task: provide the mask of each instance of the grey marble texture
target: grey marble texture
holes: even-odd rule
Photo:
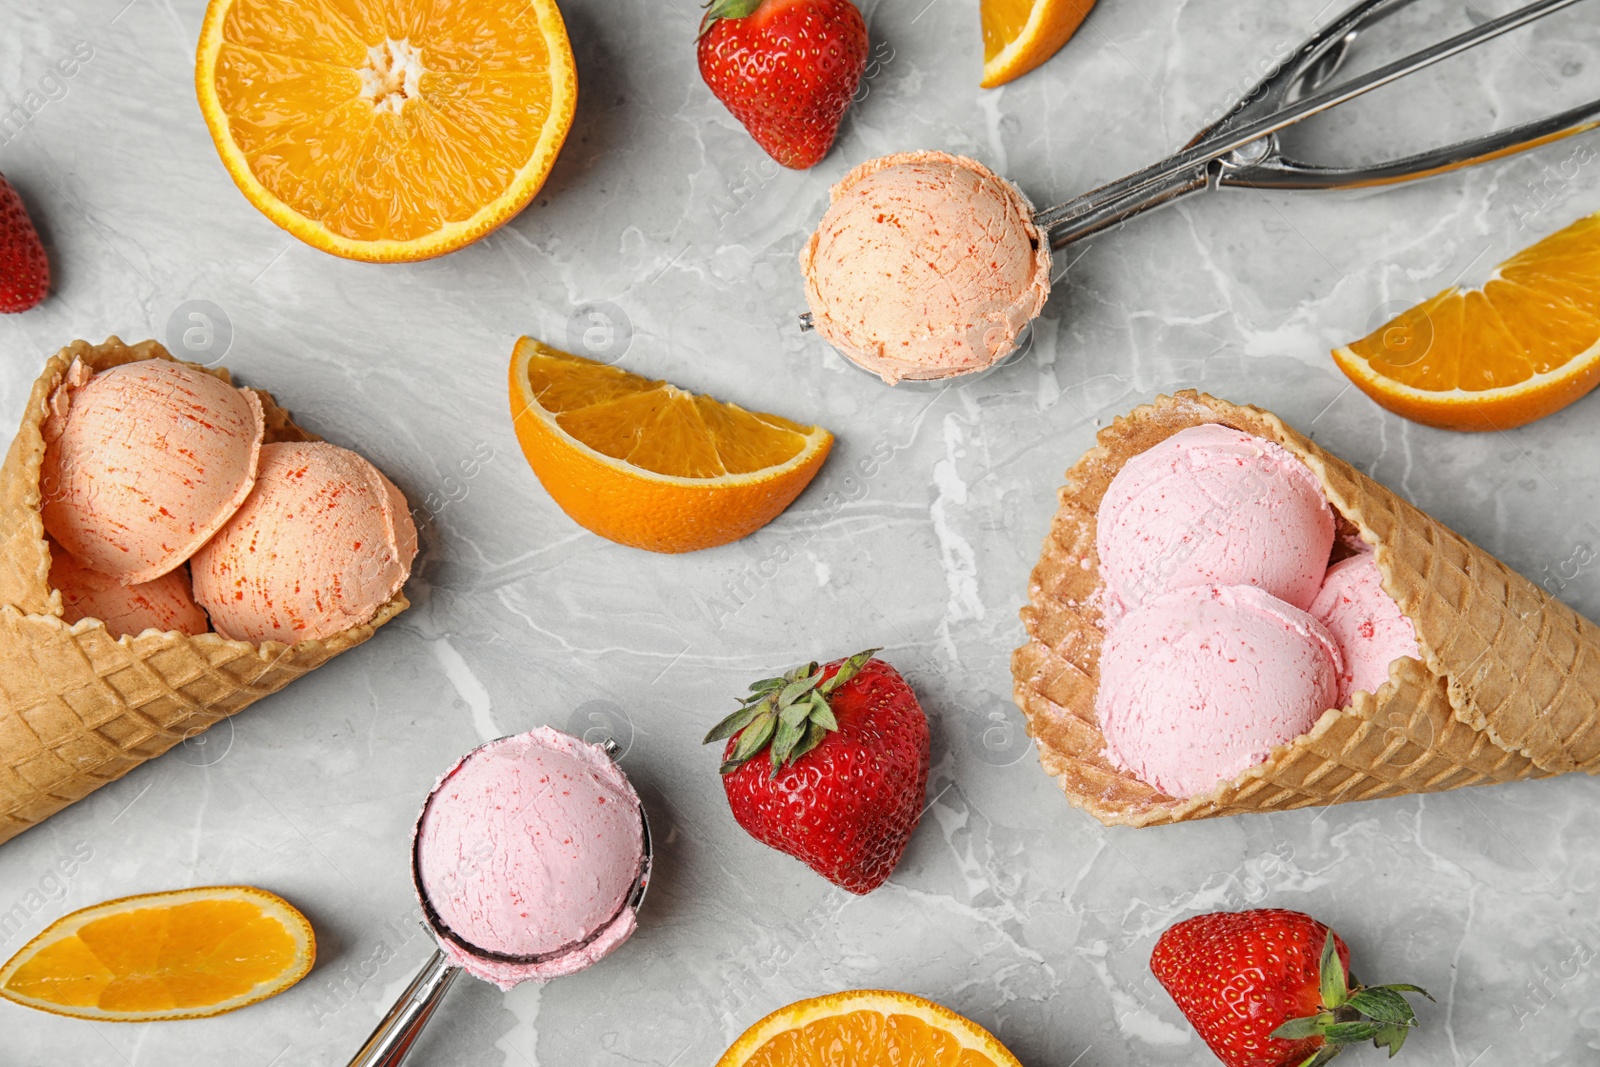
[[[898,987],[935,998],[992,1028],[1029,1067],[1116,1067],[1214,1062],[1145,966],[1158,932],[1195,911],[1266,904],[1308,910],[1342,930],[1364,977],[1416,981],[1436,994],[1404,1056],[1418,1067],[1600,1062],[1600,783],[1582,777],[1141,831],[1107,830],[1070,807],[1041,772],[1010,700],[1009,653],[1061,474],[1108,419],[1159,392],[1192,386],[1269,408],[1588,614],[1600,618],[1600,565],[1562,567],[1600,539],[1600,396],[1510,434],[1465,436],[1407,424],[1348,388],[1327,350],[1599,205],[1595,136],[1419,185],[1353,195],[1228,193],[1196,198],[1057,255],[1058,284],[1025,358],[995,374],[946,387],[885,389],[795,328],[804,300],[794,260],[834,181],[856,162],[891,151],[931,147],[973,154],[1050,203],[1137,168],[1181,144],[1342,3],[1323,0],[1102,0],[1074,42],[1042,69],[996,92],[977,89],[981,52],[973,0],[867,0],[876,63],[832,153],[810,173],[779,171],[703,87],[693,63],[691,0],[563,0],[582,85],[575,126],[548,184],[527,211],[492,237],[446,258],[405,267],[347,263],[298,243],[253,210],[231,184],[204,129],[191,82],[202,0],[0,0],[0,104],[20,103],[81,40],[93,53],[0,148],[0,166],[35,212],[59,282],[39,310],[0,318],[0,422],[12,427],[44,358],[72,338],[178,339],[169,322],[209,300],[231,333],[224,361],[243,382],[271,390],[311,429],[364,452],[430,512],[410,610],[371,642],[0,848],[0,913],[22,905],[30,928],[6,934],[0,956],[65,911],[129,893],[220,883],[253,883],[286,895],[314,921],[321,951],[314,973],[284,996],[217,1020],[127,1026],[63,1020],[0,1002],[0,1063],[20,1065],[343,1065],[428,952],[406,878],[407,834],[430,782],[455,756],[488,738],[540,724],[615,735],[656,827],[658,870],[637,936],[599,967],[541,988],[459,983],[414,1058],[418,1065],[710,1064],[747,1024],[792,999],[854,987]],[[508,419],[504,367],[521,333],[562,344],[581,305],[608,304],[628,368],[835,430],[836,455],[787,514],[741,543],[676,559],[621,548],[575,527],[545,495],[519,453]],[[701,735],[754,676],[877,644],[918,688],[935,726],[928,813],[889,885],[855,899],[749,839],[733,824]],[[1508,123],[1600,94],[1600,10],[1590,1],[1506,42],[1364,102],[1306,134],[1330,158],[1368,158]],[[1413,44],[1510,8],[1510,0],[1425,2],[1409,24]]]

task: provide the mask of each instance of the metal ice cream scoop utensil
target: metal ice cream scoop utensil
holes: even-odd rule
[[[400,1067],[452,984],[463,971],[440,949],[436,949],[350,1062],[348,1067]],[[446,940],[477,957],[514,964],[536,964],[548,962],[584,947],[585,942],[535,956],[512,956],[479,948],[453,931],[439,917],[422,886],[418,855],[420,832],[413,835],[412,870],[427,927],[436,938]],[[623,907],[637,912],[646,894],[652,865],[652,842],[647,818],[641,803],[642,857],[639,877]],[[608,755],[615,759],[620,748],[609,738],[601,744]],[[428,811],[426,803],[418,819],[418,831]]]
[[[1183,150],[1134,174],[1036,214],[1035,222],[1056,249],[1192,192],[1226,186],[1283,189],[1335,189],[1390,184],[1435,175],[1536,147],[1600,126],[1600,100],[1484,136],[1371,167],[1324,167],[1296,161],[1283,154],[1277,134],[1293,125],[1577,3],[1583,0],[1540,0],[1345,82],[1323,88],[1346,60],[1359,36],[1415,0],[1363,0],[1301,45],[1223,118],[1200,132]]]
[[[1394,184],[1447,172],[1516,153],[1600,127],[1600,99],[1494,133],[1369,167],[1326,167],[1293,160],[1283,153],[1278,134],[1298,123],[1584,0],[1540,0],[1343,83],[1327,85],[1350,55],[1358,37],[1416,0],[1363,0],[1306,41],[1250,91],[1230,112],[1195,136],[1183,150],[1140,171],[1034,215],[1035,223],[1057,249],[1190,193],[1229,186],[1263,189],[1336,189]],[[810,312],[800,315],[801,329],[814,328]]]

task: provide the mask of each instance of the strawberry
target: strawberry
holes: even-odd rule
[[[893,667],[873,657],[874,649],[819,667],[815,662],[752,685],[742,707],[711,730],[704,743],[726,740],[721,779],[735,820],[756,840],[801,860],[824,877],[854,894],[865,894],[881,885],[894,869],[921,817],[930,759],[928,722],[912,690]]]
[[[1275,909],[1262,909],[1233,913],[1221,912],[1195,916],[1164,931],[1152,954],[1150,968],[1210,1048],[1227,1067],[1321,1067],[1348,1045],[1369,1040],[1395,1055],[1418,1020],[1403,993],[1415,992],[1434,999],[1417,986],[1402,984],[1368,987],[1350,983],[1348,947],[1331,929],[1304,913]]]
[[[50,285],[49,264],[39,236],[16,189],[0,174],[0,312],[11,313],[26,311],[42,301]]]
[[[832,144],[843,116],[862,78],[868,58],[868,37],[863,17],[850,0],[709,0],[697,43],[699,67],[704,81],[772,158],[788,168],[805,169],[820,161]]]

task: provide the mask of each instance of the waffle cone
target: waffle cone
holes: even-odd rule
[[[1057,512],[1030,582],[1030,603],[1021,613],[1030,640],[1012,655],[1015,692],[1042,762],[1071,802],[1106,824],[1147,826],[1249,812],[1278,811],[1600,769],[1600,628],[1459,535],[1266,413],[1187,390],[1134,410],[1099,433],[1098,444],[1068,471]],[[1357,693],[1350,707],[1327,710],[1308,733],[1273,750],[1266,761],[1200,796],[1177,800],[1120,771],[1108,761],[1094,706],[1102,630],[1095,516],[1108,485],[1127,460],[1183,428],[1216,422],[1277,442],[1304,461],[1321,483],[1344,534],[1357,534],[1373,548],[1384,587],[1414,624],[1422,659],[1396,659],[1379,694]]]
[[[0,843],[12,837],[104,785],[369,638],[378,627],[409,606],[401,593],[381,607],[372,621],[316,642],[251,644],[208,633],[193,637],[174,632],[112,638],[98,619],[64,623],[61,595],[49,585],[50,554],[44,538],[39,480],[44,447],[41,429],[48,399],[75,357],[96,371],[136,360],[173,358],[153,340],[130,346],[113,337],[97,346],[79,340],[52,357],[34,385],[19,430],[0,469]],[[267,394],[255,391],[265,411],[267,442],[313,440]],[[230,381],[226,370],[207,371]]]

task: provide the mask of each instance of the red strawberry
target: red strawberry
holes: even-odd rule
[[[1183,921],[1163,932],[1152,954],[1150,968],[1210,1048],[1227,1067],[1318,1067],[1335,1057],[1346,1045],[1371,1040],[1394,1056],[1418,1019],[1403,992],[1428,993],[1415,986],[1402,984],[1371,987],[1350,984],[1348,947],[1331,929],[1304,913],[1274,909],[1260,909],[1234,913],[1210,913]]]
[[[864,895],[882,884],[894,870],[922,814],[930,757],[928,722],[912,690],[893,667],[872,657],[875,649],[821,667],[813,662],[783,676],[754,683],[741,708],[707,734],[706,743],[727,739],[721,771],[724,788],[735,819],[748,833],[766,845],[796,857],[829,880],[851,892]]]
[[[16,190],[0,174],[0,312],[12,313],[25,311],[37,305],[47,293],[50,282],[49,264],[38,234]]]
[[[862,16],[850,0],[710,0],[698,41],[698,61],[703,80],[771,157],[788,168],[805,169],[820,161],[832,144],[843,115],[860,82],[868,59],[868,35]]]

